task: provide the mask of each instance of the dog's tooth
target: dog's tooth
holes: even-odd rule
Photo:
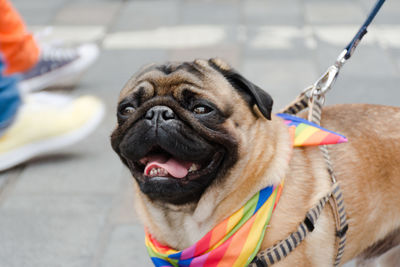
[[[168,171],[163,168],[155,167],[156,168],[152,168],[149,172],[149,176],[153,177],[158,176],[168,176]]]
[[[165,176],[165,170],[163,169],[159,169],[159,175],[161,176]]]
[[[190,168],[189,171],[189,172],[193,172],[198,170],[199,168],[198,164],[193,163]]]

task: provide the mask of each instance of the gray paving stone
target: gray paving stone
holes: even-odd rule
[[[304,21],[300,2],[297,0],[271,1],[249,0],[251,1],[244,1],[243,3],[244,23],[248,25],[272,25],[276,24],[283,25],[295,25],[299,26],[303,24]]]
[[[333,88],[327,96],[327,104],[352,103],[365,103],[387,105],[400,106],[400,90],[399,92],[400,77],[386,78],[388,77],[377,77],[371,76],[371,77],[351,75],[344,72],[339,77]]]
[[[183,24],[217,24],[232,25],[236,25],[240,22],[239,19],[240,11],[239,6],[234,3],[229,2],[224,2],[187,2],[183,3],[181,13],[182,18],[180,22]]]
[[[254,49],[250,47],[245,48],[242,54],[244,58],[258,58],[263,59],[266,61],[274,60],[276,61],[283,60],[287,60],[295,58],[302,58],[308,60],[314,61],[315,59],[316,49],[311,49],[305,48],[300,45],[290,49]]]
[[[30,9],[31,13],[35,13],[38,9],[51,10],[61,8],[64,4],[68,2],[70,0],[42,0],[38,1],[22,0],[11,0],[10,2],[12,3],[14,7],[18,10],[21,8],[26,9]]]
[[[20,168],[13,168],[13,169],[0,173],[0,200],[1,198],[3,190],[7,187],[11,180],[15,180],[19,175],[21,170]]]
[[[111,202],[109,197],[87,197],[52,195],[54,196],[19,196],[11,198],[0,210],[0,254],[0,261],[2,266],[14,267],[37,266],[49,267],[54,266],[72,266],[81,267],[90,266],[100,230],[104,223],[104,219]]]
[[[79,92],[86,93],[94,93],[111,105],[116,104],[120,90],[132,75],[145,65],[155,62],[165,62],[168,57],[167,51],[150,49],[146,50],[138,50],[132,49],[130,50],[103,50],[98,60],[95,64],[86,74],[82,80],[82,89],[79,89]]]
[[[22,16],[25,22],[29,25],[45,25],[51,23],[55,13],[62,8],[67,0],[42,0],[38,1],[20,0],[12,0],[11,2]]]
[[[248,38],[244,43],[247,52],[252,50],[256,51],[263,50],[283,50],[281,51],[300,50],[302,51],[316,48],[316,42],[313,30],[309,27],[302,27],[286,25],[267,25],[262,27],[256,26],[251,26],[246,28],[247,38]]]
[[[397,73],[397,75],[400,75],[400,48],[391,48],[386,50],[388,56],[395,65],[395,70]]]
[[[87,3],[98,3],[99,1],[104,2],[118,3],[122,3],[132,1],[136,1],[134,0],[68,0],[68,2],[72,2]]]
[[[119,14],[112,28],[113,31],[142,30],[175,25],[178,23],[179,13],[178,15],[179,5],[178,7],[179,1],[175,0],[168,0],[146,1],[135,1],[127,2]]]
[[[114,195],[77,193],[72,194],[62,193],[64,194],[44,193],[14,193],[7,198],[0,206],[0,212],[29,212],[32,216],[49,215],[60,216],[76,214],[80,216],[95,214],[105,218],[111,207],[111,203]]]
[[[198,58],[203,59],[207,59],[215,57],[219,57],[228,62],[233,66],[238,66],[240,62],[241,50],[238,45],[233,44],[231,45],[220,45],[213,47],[202,48],[186,49],[182,49],[172,50],[169,55],[169,60],[174,61],[192,61]]]
[[[118,225],[113,231],[102,261],[100,266],[105,267],[112,267],[116,266],[123,267],[139,266],[148,267],[153,266],[147,253],[144,242],[144,234],[143,227],[139,225]]]
[[[47,25],[51,24],[52,21],[54,16],[54,10],[49,10],[38,8],[34,11],[33,12],[31,8],[19,8],[18,11],[19,13],[22,17],[27,25]]]
[[[399,67],[397,67],[399,71],[400,69],[400,58],[397,58],[396,62],[398,66]]]
[[[397,70],[399,74],[400,72],[400,57],[398,57],[395,59],[397,64]]]
[[[352,261],[348,262],[341,266],[344,267],[356,267],[355,262],[356,261]]]
[[[385,51],[384,49],[375,45],[365,45],[361,42],[351,58],[347,61],[342,70],[348,74],[355,75],[373,77],[394,77],[398,75],[395,64]],[[335,46],[324,44],[320,42],[316,51],[317,61],[322,73],[328,66],[334,63],[339,54],[343,51],[344,47]]]
[[[93,2],[71,2],[64,6],[57,14],[54,19],[54,24],[79,25],[106,25],[110,24],[116,15],[119,10],[121,6],[121,2],[112,2],[98,1],[94,4]]]
[[[221,45],[229,46],[230,45],[237,45],[235,44],[242,45],[245,41],[246,43],[247,33],[247,29],[241,24],[238,24],[234,25],[223,25],[223,28],[225,32],[225,36],[223,40],[221,41]],[[209,47],[210,50],[213,47]]]
[[[361,6],[357,2],[353,1],[345,1],[341,0],[337,1],[317,1],[313,0],[305,2],[305,10],[304,14],[306,23],[314,24],[325,24],[329,23],[336,24],[342,24],[361,23],[366,19],[366,15]]]
[[[381,9],[377,15],[373,22],[373,24],[399,24],[400,20],[399,16],[400,8],[400,2],[398,1],[385,1],[384,5],[381,8]],[[369,0],[367,1],[360,1],[364,8],[364,11],[365,17],[372,9],[376,2],[375,0]]]
[[[181,0],[181,2],[187,2],[185,3],[196,2],[201,2],[208,3],[212,2],[219,3],[230,3],[241,4],[239,3],[243,1],[241,0]]]
[[[2,188],[6,185],[9,178],[7,174],[7,173],[5,174],[0,174],[0,192]]]
[[[141,224],[135,211],[134,204],[134,198],[133,185],[135,182],[127,168],[126,168],[123,175],[124,179],[123,178],[121,189],[119,193],[116,197],[114,201],[113,208],[110,213],[108,221],[111,225],[128,224]]]

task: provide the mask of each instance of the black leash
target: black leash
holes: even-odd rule
[[[374,7],[370,13],[366,20],[359,30],[350,43],[346,46],[345,50],[347,51],[345,55],[344,54],[344,59],[349,59],[352,55],[357,46],[361,40],[367,32],[367,28],[375,17],[376,15],[379,11],[382,5],[384,4],[385,0],[378,0]]]

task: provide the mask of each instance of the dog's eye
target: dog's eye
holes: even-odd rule
[[[124,116],[128,116],[132,114],[135,110],[135,108],[131,106],[126,106],[122,108],[121,108],[119,112],[120,114],[120,115]]]
[[[197,105],[193,108],[193,112],[196,114],[206,114],[211,112],[213,110],[209,107],[204,105]]]

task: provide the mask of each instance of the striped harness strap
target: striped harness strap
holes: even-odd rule
[[[327,146],[323,144],[320,149],[324,157],[328,173],[334,186],[336,185],[336,189],[331,196],[329,201],[335,220],[336,225],[337,247],[337,252],[335,261],[333,266],[339,266],[344,252],[346,240],[346,234],[348,227],[344,203],[343,195],[334,173],[332,164]],[[320,124],[321,119],[322,107],[323,99],[315,98],[311,98],[313,99],[308,99],[309,103],[309,110],[308,119],[315,123]]]
[[[315,206],[308,211],[303,222],[301,222],[296,231],[290,234],[286,239],[282,240],[271,247],[259,253],[249,266],[250,267],[268,267],[280,261],[293,251],[305,239],[307,235],[315,229],[315,225],[326,203],[332,200],[336,201],[339,200],[341,204],[344,213],[343,198],[338,182],[332,186],[332,190],[328,194],[321,198]],[[339,242],[338,254],[335,261],[334,266],[339,266],[344,249],[345,241],[345,233],[348,227],[344,219],[343,224],[342,231],[337,232],[337,236],[344,236],[344,239]]]
[[[308,234],[314,230],[316,221],[317,221],[325,205],[335,192],[340,191],[337,183],[330,192],[319,200],[319,202],[312,208],[308,211],[303,222],[299,225],[296,231],[292,233],[285,239],[277,243],[273,246],[264,251],[260,252],[257,256],[249,266],[254,267],[261,267],[270,266],[284,258],[298,246],[305,238]]]
[[[331,207],[335,216],[335,219],[337,227],[336,235],[338,240],[337,247],[337,253],[335,261],[333,266],[339,266],[344,252],[346,241],[346,233],[348,229],[348,225],[347,222],[345,209],[343,195],[341,191],[338,183],[336,183],[337,187],[337,191],[334,191],[329,201]]]
[[[249,266],[256,267],[270,266],[286,257],[291,252],[304,240],[308,233],[312,232],[325,204],[329,201],[335,219],[336,229],[336,243],[337,251],[333,266],[339,266],[344,252],[346,240],[346,234],[348,227],[344,203],[343,195],[341,191],[340,186],[335,177],[327,146],[321,144],[320,149],[323,154],[326,164],[327,170],[331,178],[332,184],[332,190],[318,202],[318,204],[308,211],[304,220],[298,227],[296,231],[291,234],[285,239],[279,242],[273,246],[259,253]],[[313,98],[309,98],[306,93],[303,93],[293,102],[280,112],[291,114],[296,114],[306,108],[309,107],[309,113],[308,120],[320,125],[323,99]]]

